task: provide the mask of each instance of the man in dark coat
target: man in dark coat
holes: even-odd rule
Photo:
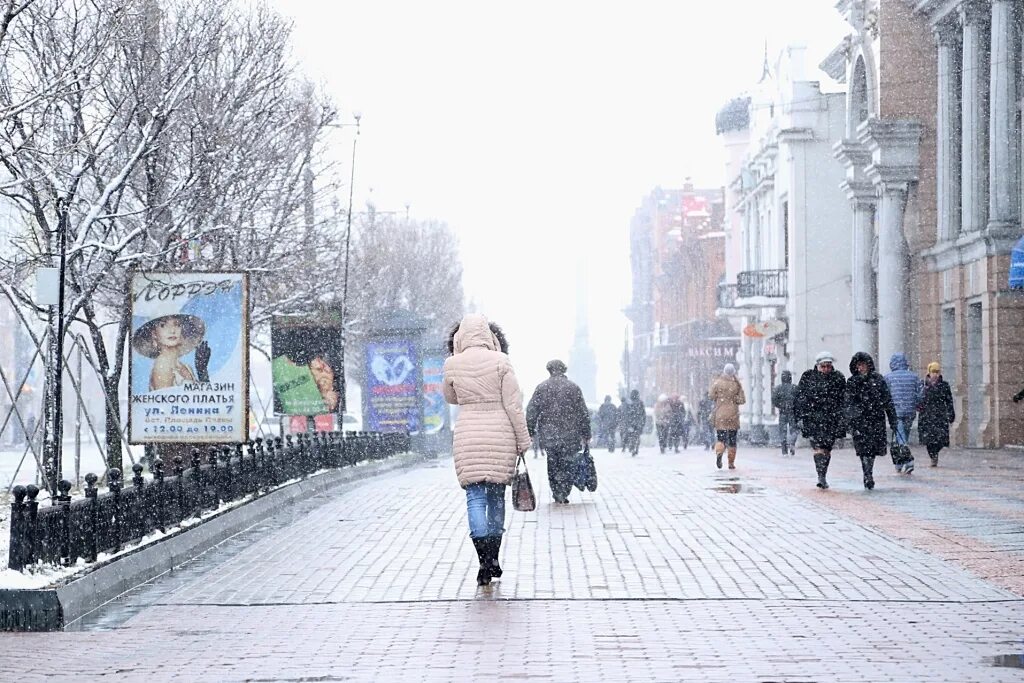
[[[864,487],[869,490],[874,489],[873,468],[875,458],[885,454],[888,443],[887,419],[890,429],[895,430],[898,424],[897,414],[887,382],[876,370],[874,360],[868,353],[859,352],[853,355],[850,364],[851,375],[846,386],[846,411],[849,429],[852,436],[855,450],[861,461]]]
[[[670,443],[675,452],[678,453],[681,442],[684,450],[688,447],[689,437],[689,416],[682,400],[678,395],[673,395],[670,399],[671,412],[670,427]]]
[[[597,414],[597,420],[599,428],[598,442],[607,446],[609,452],[614,452],[615,448],[615,432],[617,427],[618,417],[618,411],[612,400],[611,395],[606,395],[602,404],[599,408]]]
[[[538,435],[541,447],[547,454],[548,477],[553,497],[556,503],[566,504],[573,485],[573,471],[578,450],[591,439],[590,415],[580,388],[565,376],[568,367],[560,360],[552,360],[545,366],[551,376],[538,386],[528,404],[526,414],[527,425],[530,435]]]
[[[956,417],[955,409],[949,384],[942,378],[940,364],[932,361],[927,367],[928,373],[925,380],[919,411],[918,431],[920,440],[926,447],[931,460],[932,467],[937,467],[939,452],[945,447],[949,446],[949,429]]]
[[[846,435],[844,411],[846,383],[843,374],[834,368],[834,357],[829,351],[822,351],[816,355],[815,367],[803,373],[798,385],[794,405],[794,415],[802,427],[803,436],[809,440],[814,452],[814,461],[818,478],[817,487],[824,489],[828,488],[826,477],[835,441]]]
[[[629,450],[632,456],[636,456],[639,450],[641,435],[646,424],[646,407],[640,396],[640,391],[633,389],[630,394],[630,399],[626,406],[626,413],[627,435],[629,446]]]
[[[796,388],[792,382],[792,373],[788,370],[781,372],[781,383],[773,389],[771,397],[773,408],[777,410],[779,418],[778,423],[782,453],[784,455],[793,455],[793,449],[796,439],[796,426],[794,412],[794,402],[796,394]]]
[[[617,424],[620,435],[620,439],[622,446],[622,452],[625,453],[628,448],[628,400],[625,395],[620,395],[620,404],[617,409]]]

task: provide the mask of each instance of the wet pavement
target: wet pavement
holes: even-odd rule
[[[447,460],[352,485],[289,510],[88,617],[79,632],[0,635],[0,680],[35,680],[32,664],[48,660],[54,652],[81,652],[69,669],[84,679],[221,681],[462,680],[489,679],[699,681],[1021,681],[1024,655],[1024,523],[1024,452],[958,452],[944,455],[940,468],[927,468],[927,456],[909,479],[878,463],[875,492],[862,490],[857,459],[849,452],[836,453],[828,491],[818,491],[809,452],[785,459],[772,450],[740,449],[737,471],[716,470],[713,455],[693,448],[676,456],[645,448],[637,458],[595,450],[600,486],[596,494],[574,492],[570,506],[552,506],[542,460],[528,459],[540,502],[536,513],[510,512],[502,578],[483,590],[475,585],[475,557],[465,529],[464,500]]]

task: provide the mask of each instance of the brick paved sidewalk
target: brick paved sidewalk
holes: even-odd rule
[[[768,451],[741,451],[739,471],[715,470],[712,456],[693,450],[662,456],[645,449],[638,458],[596,452],[601,488],[594,494],[573,493],[573,506],[553,507],[544,480],[543,460],[529,460],[541,503],[536,513],[510,513],[504,578],[485,590],[475,587],[475,558],[465,530],[464,495],[455,483],[450,461],[364,483],[303,507],[234,540],[95,616],[85,632],[0,636],[0,679],[34,680],[25,667],[51,659],[53,652],[88,652],[68,668],[88,679],[257,681],[557,679],[562,680],[751,681],[1011,681],[1021,677],[998,656],[1024,653],[1024,602],[1016,593],[909,539],[895,537],[870,515],[902,520],[906,529],[923,523],[917,502],[933,476],[948,476],[943,467],[912,482],[879,477],[880,488],[870,500],[837,457],[833,491],[816,491],[808,458],[785,460]],[[1007,505],[1013,513],[1012,485],[990,494],[963,495],[963,506]],[[944,518],[932,509],[932,533],[956,526],[957,508]],[[982,544],[990,534],[983,529],[964,536]],[[1017,551],[991,544],[991,552],[1006,557]],[[979,474],[971,490],[988,491]]]

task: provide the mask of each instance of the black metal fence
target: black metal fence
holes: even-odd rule
[[[409,434],[349,433],[343,436],[339,433],[300,434],[284,438],[258,439],[246,446],[238,445],[193,449],[189,463],[177,455],[169,464],[157,459],[150,464],[151,480],[146,481],[141,464],[134,464],[132,482],[127,486],[120,471],[112,468],[107,474],[107,491],[99,493],[96,474],[86,474],[85,498],[71,500],[71,483],[63,479],[52,505],[43,507],[36,500],[40,489],[34,485],[14,487],[11,508],[9,568],[19,570],[37,562],[72,565],[80,558],[94,562],[100,553],[115,552],[155,531],[165,531],[226,503],[250,496],[259,496],[288,481],[306,476],[321,469],[349,466],[368,460],[379,460],[410,450]]]
[[[786,298],[788,289],[788,270],[759,270],[757,271],[745,271],[737,274],[737,293],[739,298],[757,297],[776,298]]]

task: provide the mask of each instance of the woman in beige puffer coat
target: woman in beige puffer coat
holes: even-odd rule
[[[530,447],[531,442],[522,405],[522,393],[507,355],[507,344],[499,327],[478,314],[468,314],[450,334],[449,349],[452,354],[444,363],[443,391],[447,402],[459,406],[459,414],[455,424],[453,452],[456,473],[460,484],[466,491],[470,534],[480,561],[477,585],[485,585],[502,573],[498,560],[503,531],[505,511],[505,488],[511,481],[518,457]]]

